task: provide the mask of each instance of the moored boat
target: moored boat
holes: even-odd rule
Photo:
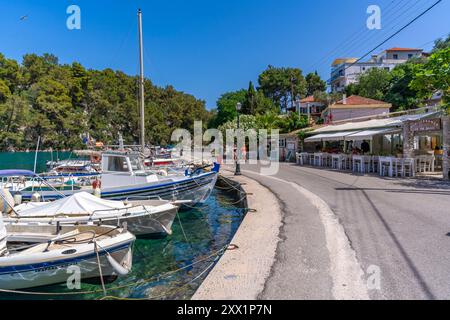
[[[100,199],[86,192],[82,192],[51,202],[28,202],[12,208],[8,218],[4,218],[4,222],[8,224],[27,223],[33,225],[101,225],[122,226],[125,222],[128,230],[137,236],[146,236],[167,235],[172,233],[172,225],[178,211],[179,207],[167,201],[161,200],[149,200],[115,201]]]
[[[97,186],[101,189],[101,198],[113,200],[126,200],[135,197],[146,197],[150,199],[160,199],[172,201],[189,201],[189,205],[194,205],[204,203],[210,195],[216,183],[220,166],[216,163],[212,170],[206,173],[201,170],[188,171],[190,170],[166,172],[146,170],[138,154],[133,154],[116,152],[102,153],[102,172],[97,184],[87,185],[74,184],[69,186],[65,185],[52,185],[57,192],[47,185],[41,184],[12,189],[12,194],[20,194],[25,201],[31,200],[32,196],[37,192],[46,200],[54,200],[80,192],[93,193]],[[34,172],[30,176],[34,178]],[[3,172],[0,171],[0,178]]]
[[[135,238],[131,233],[122,228],[107,226],[35,226],[22,223],[10,225],[4,225],[0,215],[0,289],[9,290],[16,290],[50,285],[68,282],[71,275],[76,271],[80,281],[102,277],[115,277],[120,275],[125,276],[132,268],[132,248]]]

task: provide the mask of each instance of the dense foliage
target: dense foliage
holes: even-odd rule
[[[123,135],[126,143],[138,143],[139,123],[137,77],[127,75],[123,72],[110,70],[86,70],[80,63],[59,64],[56,56],[48,54],[40,56],[33,54],[25,55],[21,64],[0,54],[0,150],[34,148],[39,135],[44,148],[65,149],[76,148],[82,146],[82,137],[88,133],[95,139],[107,144],[116,143],[119,132]],[[145,111],[146,139],[148,143],[161,144],[169,143],[172,128],[180,128],[193,129],[194,120],[204,120],[205,126],[211,115],[205,108],[205,103],[188,94],[177,91],[171,86],[163,88],[154,86],[148,78],[145,82]]]
[[[257,89],[250,81],[248,89],[242,89],[237,91],[224,93],[217,101],[217,109],[209,126],[219,128],[223,130],[235,128],[237,124],[236,119],[237,115],[236,104],[242,103],[241,118],[241,122],[243,129],[253,123],[255,129],[279,129],[283,132],[288,132],[308,126],[308,121],[306,117],[299,117],[297,113],[283,114],[286,109],[296,105],[297,101],[310,93],[325,94],[326,84],[317,73],[311,73],[304,77],[301,70],[296,68],[278,68],[270,66],[258,76],[258,82],[259,86]]]

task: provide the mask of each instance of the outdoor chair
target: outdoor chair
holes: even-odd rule
[[[379,165],[379,157],[377,156],[373,156],[372,159],[371,168],[371,172],[376,173],[378,173]]]
[[[415,160],[410,158],[406,158],[408,159],[403,159],[402,164],[402,176],[405,177],[414,177],[415,175]]]

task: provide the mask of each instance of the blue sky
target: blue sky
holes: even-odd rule
[[[383,40],[436,0],[313,0],[186,0],[146,1],[24,0],[0,0],[0,50],[5,56],[19,60],[26,53],[52,53],[58,56],[63,64],[78,61],[88,68],[99,69],[110,68],[122,70],[129,74],[136,74],[138,70],[137,26],[136,13],[139,7],[143,9],[146,76],[158,85],[172,84],[179,90],[194,94],[198,98],[206,100],[208,108],[213,108],[218,97],[224,92],[247,87],[250,80],[256,83],[258,74],[269,65],[299,67],[306,73],[316,69],[325,80],[329,77],[331,60],[340,56],[360,56]],[[450,0],[445,0],[430,12],[377,51],[395,46],[431,48],[435,39],[450,32]],[[370,30],[366,29],[367,7],[372,4],[382,7],[382,30]],[[81,9],[81,30],[67,30],[66,25],[66,7],[76,3]],[[20,20],[23,15],[28,15],[28,19]]]

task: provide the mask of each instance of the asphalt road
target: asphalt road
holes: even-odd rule
[[[363,278],[364,284],[368,283],[367,292],[371,299],[450,299],[450,185],[440,181],[405,179],[387,179],[374,176],[362,176],[281,163],[280,171],[273,177],[261,176],[257,166],[243,165],[243,173],[272,190],[281,202],[283,214],[283,225],[280,236],[284,240],[278,245],[276,261],[260,299],[339,299],[339,286],[352,288],[351,278],[347,281],[340,277],[339,269],[349,268],[341,262],[335,263],[336,254],[333,254],[333,239],[339,242],[343,239],[329,237],[330,228],[320,215],[317,208],[305,194],[296,190],[295,185],[308,190],[326,202],[344,231],[339,237],[344,238],[348,246],[345,250],[354,252],[358,265],[364,273]],[[335,250],[339,256],[341,250],[338,244]]]

